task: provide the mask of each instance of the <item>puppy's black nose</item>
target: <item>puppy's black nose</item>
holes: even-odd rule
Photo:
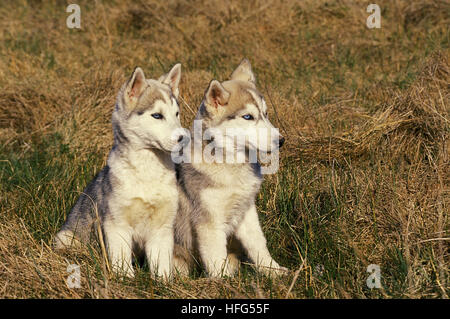
[[[285,138],[283,137],[282,136],[279,140],[279,148],[281,148],[285,141]]]

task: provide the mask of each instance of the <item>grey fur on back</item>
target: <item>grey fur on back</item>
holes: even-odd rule
[[[77,239],[84,243],[88,243],[92,240],[91,235],[95,233],[95,229],[97,218],[102,219],[108,212],[108,197],[111,196],[113,188],[113,178],[110,171],[109,166],[105,166],[88,185],[80,196],[76,203],[71,210],[61,230],[68,230],[72,231]]]

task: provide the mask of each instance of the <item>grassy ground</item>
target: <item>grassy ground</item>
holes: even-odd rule
[[[36,1],[3,1],[0,8],[0,172],[0,297],[115,298],[121,297],[222,298],[447,298],[449,293],[449,108],[449,45],[450,5],[448,1],[377,1],[381,8],[381,29],[368,29],[365,24],[367,3],[363,1],[192,1],[176,0],[164,2],[77,1],[81,7],[81,31],[66,28],[66,1]],[[290,274],[282,278],[263,277],[244,264],[236,279],[211,280],[200,275],[194,278],[176,278],[170,283],[151,280],[146,269],[139,269],[135,279],[121,279],[108,272],[100,249],[85,249],[74,252],[54,253],[48,245],[86,184],[103,165],[112,142],[110,119],[116,93],[135,66],[141,66],[147,74],[157,77],[178,61],[184,65],[181,87],[183,124],[189,127],[207,84],[212,79],[225,80],[244,55],[252,62],[260,88],[269,104],[269,117],[287,138],[279,172],[266,178],[257,200],[260,217],[270,250],[279,263],[290,268]],[[68,289],[65,281],[67,264],[81,264],[82,283],[80,289]],[[369,289],[366,284],[369,264],[380,265],[382,289]]]

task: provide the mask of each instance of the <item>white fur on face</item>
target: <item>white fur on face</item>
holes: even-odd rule
[[[164,98],[155,101],[153,107],[141,114],[133,114],[127,121],[126,130],[134,135],[143,148],[155,148],[170,152],[176,145],[182,129],[179,116],[179,107],[175,99],[170,97],[164,90],[160,91]],[[151,114],[161,114],[163,118],[159,119],[154,118]]]
[[[281,137],[277,128],[275,128],[268,118],[267,109],[267,105],[264,98],[257,95],[253,90],[249,90],[255,101],[259,105],[252,105],[257,108],[259,112],[259,120],[255,125],[255,127],[258,132],[258,145],[252,145],[257,149],[266,152],[277,150],[279,147],[279,140]],[[249,132],[250,134],[253,132]]]
[[[256,101],[259,101],[259,108],[257,105],[250,103],[246,104],[244,108],[232,119],[227,120],[223,122],[216,128],[222,135],[222,140],[217,139],[217,142],[221,142],[220,147],[228,148],[236,144],[239,149],[244,147],[265,152],[271,152],[278,149],[280,135],[278,130],[272,125],[267,116],[267,107],[264,99],[259,99],[256,95],[252,93]],[[245,115],[251,115],[254,120],[247,120],[242,117]]]

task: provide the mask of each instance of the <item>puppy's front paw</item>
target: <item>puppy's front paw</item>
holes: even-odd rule
[[[226,272],[223,274],[231,277],[234,276],[239,269],[240,263],[239,259],[237,255],[232,253],[229,253],[227,257]]]
[[[272,263],[268,266],[262,267],[264,266],[260,266],[259,270],[267,276],[282,276],[288,274],[289,271],[288,268],[280,266],[279,264],[274,261],[272,261]]]

